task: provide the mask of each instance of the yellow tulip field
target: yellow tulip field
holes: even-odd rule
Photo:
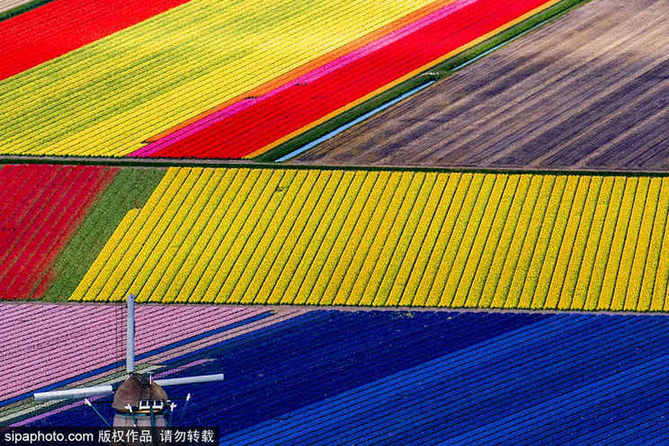
[[[669,254],[669,177],[645,176],[444,172],[422,170],[207,168],[171,168],[142,209],[129,211],[71,297],[71,301],[118,301],[132,291],[140,301],[163,302],[394,306],[469,308],[657,311],[668,310]]]

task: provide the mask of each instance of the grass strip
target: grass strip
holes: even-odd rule
[[[549,21],[555,19],[581,4],[592,0],[564,0],[513,26],[502,32],[419,74],[376,96],[297,136],[254,158],[257,162],[269,162],[274,161],[376,109],[408,92],[421,86],[428,82],[439,80],[447,77],[461,68],[471,63],[505,43]]]
[[[76,233],[54,262],[53,268],[55,278],[43,297],[43,300],[67,300],[76,288],[90,266],[96,258],[115,229],[129,210],[142,207],[165,173],[164,169],[150,169],[130,168],[120,170],[111,184],[96,200]]]

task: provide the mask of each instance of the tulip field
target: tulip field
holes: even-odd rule
[[[19,165],[0,168],[0,181],[2,185],[0,192],[0,212],[2,216],[0,231],[0,299],[36,299],[42,297],[54,276],[52,265],[62,246],[68,242],[96,197],[114,178],[117,169],[103,167],[65,166],[31,166]]]
[[[39,164],[35,165],[8,165],[0,168],[0,248],[0,300],[32,299],[63,300],[69,296],[117,224],[129,209],[142,206],[145,199],[162,177],[163,170],[122,169],[103,166],[64,166]]]
[[[74,301],[118,301],[131,291],[140,301],[167,302],[389,306],[637,311],[664,311],[668,309],[669,255],[669,176],[647,176],[443,172],[417,170],[171,168],[141,209],[128,212],[70,297]]]
[[[0,118],[0,154],[23,155],[188,158],[237,158],[258,156],[403,82],[560,2],[556,0],[513,0],[503,5],[493,0],[424,0],[352,2],[348,0],[330,0],[318,3],[290,0],[269,3],[259,0],[222,4],[208,0],[162,0],[154,2],[98,2],[79,0],[74,4],[59,0],[0,22],[0,43],[6,63],[0,68],[0,100],[9,104]],[[57,22],[57,26],[42,27],[45,22]],[[264,131],[256,131],[260,122]]]
[[[266,326],[256,329],[247,323],[248,333],[214,341],[205,349],[186,344],[187,354],[172,354],[159,363],[165,367],[153,376],[161,378],[225,372],[225,381],[170,389],[170,398],[180,399],[193,392],[188,410],[174,422],[183,427],[196,424],[219,427],[222,445],[328,445],[338,444],[467,445],[498,444],[547,445],[564,443],[594,445],[662,444],[669,434],[665,416],[669,406],[668,362],[669,346],[669,318],[630,315],[475,313],[436,311],[329,311],[309,311],[278,323],[269,322],[271,316],[256,322]],[[79,401],[13,422],[15,426],[103,426],[97,415]],[[235,307],[188,306],[162,306],[166,320],[182,333],[189,328],[178,315],[200,311],[201,325],[227,319]],[[57,372],[92,364],[89,357],[65,356],[51,359]],[[145,336],[163,337],[165,323],[140,324]],[[38,339],[52,341],[52,352],[70,353],[59,341],[55,329]],[[27,357],[11,357],[11,372],[32,371]],[[96,326],[92,327],[94,338],[113,343],[114,333]],[[114,410],[101,403],[98,409],[107,420]],[[138,306],[146,316],[159,305]],[[73,329],[85,336],[89,333],[83,322]],[[47,313],[50,320],[56,319],[53,309]],[[94,350],[84,343],[83,353]]]
[[[0,298],[117,302],[133,291],[141,301],[258,304],[649,311],[667,311],[669,194],[666,176],[660,172],[529,172],[454,170],[342,166],[270,167],[252,164],[235,167],[154,167],[166,161],[145,158],[193,158],[187,165],[198,165],[198,158],[255,157],[338,117],[408,81],[414,82],[438,62],[455,63],[461,53],[495,39],[510,39],[518,24],[542,22],[578,4],[578,0],[514,0],[503,5],[491,0],[328,1],[315,3],[293,0],[216,3],[210,0],[168,0],[96,4],[54,0],[0,22],[0,41],[6,61],[0,69],[0,97],[5,105],[0,116],[0,157],[41,155],[135,157],[138,167],[31,165],[8,165],[0,170],[5,212],[0,228]],[[389,153],[411,150],[391,137],[384,137],[393,148],[355,154],[373,164]],[[417,129],[446,127],[418,119],[407,128],[399,137],[413,139]],[[593,27],[610,6],[581,9]],[[485,82],[487,90],[504,91],[508,76],[496,76],[496,83]],[[448,100],[456,107],[465,107],[460,89]],[[378,134],[358,137],[350,144],[378,140]],[[645,8],[643,19],[657,15],[661,7]],[[435,101],[429,100],[421,110],[435,115]],[[397,106],[420,102],[423,93]],[[644,80],[662,71],[659,62]]]
[[[149,2],[140,0],[108,0],[101,2],[94,0],[72,0],[64,1],[42,0],[2,0],[0,4],[0,13],[7,8],[21,6],[32,8],[28,3],[47,3],[34,10],[25,12],[5,22],[0,24],[0,45],[3,49],[3,63],[0,67],[0,80],[22,72],[102,38],[186,2],[188,0],[153,0]],[[43,26],[46,21],[50,26]]]
[[[321,142],[292,160],[320,165],[396,165],[400,166],[561,169],[589,169],[658,171],[669,169],[669,134],[666,115],[669,87],[664,80],[669,76],[669,61],[666,57],[669,46],[669,2],[621,2],[617,0],[596,0],[584,4],[526,35],[507,44],[475,63],[467,65],[437,83],[334,137]],[[289,153],[307,140],[309,135],[301,135],[274,152]],[[261,157],[270,161],[271,152]]]
[[[55,382],[95,370],[124,359],[119,343],[125,345],[125,331],[118,329],[125,324],[125,312],[112,305],[78,306],[68,306],[50,303],[30,305],[18,305],[0,302],[1,327],[0,332],[7,337],[11,329],[26,335],[10,339],[2,346],[7,358],[0,365],[0,371],[7,381],[0,391],[0,408],[31,389],[44,387]],[[243,308],[227,308],[219,306],[171,306],[147,305],[137,307],[137,325],[143,329],[138,331],[137,352],[140,357],[151,351],[155,354],[165,353],[161,347],[191,338],[195,335],[246,320],[250,322],[261,320],[266,323],[276,318],[259,309]],[[167,337],[162,335],[166,324],[171,327],[171,336]],[[50,374],[43,374],[44,369],[50,370]],[[62,337],[66,331],[71,337]]]
[[[319,67],[300,77],[265,94],[233,104],[157,141],[129,155],[176,158],[226,158],[249,157],[259,155],[333,116],[351,108],[382,90],[451,56],[459,50],[515,22],[529,12],[543,9],[555,3],[544,0],[517,0],[509,2],[502,7],[494,0],[479,0],[475,2],[452,2],[428,15]],[[263,132],[254,131],[259,121],[263,123]]]
[[[172,428],[218,430],[219,444],[654,444],[666,437],[669,291],[669,139],[666,122],[669,93],[669,5],[665,1],[583,0],[0,0],[0,377],[0,426],[21,427],[110,427],[119,420],[112,403],[126,397],[131,416],[144,407],[141,395],[120,395],[121,382],[136,373],[167,387],[169,396],[154,402]],[[37,392],[66,390],[82,397],[45,401]],[[115,396],[104,397],[93,385],[109,385]]]
[[[271,8],[262,0],[229,3],[224,7],[215,7],[219,3],[209,0],[194,0],[21,72],[0,82],[0,101],[7,104],[0,119],[0,153],[97,156],[121,156],[142,148],[145,139],[229,100],[393,22],[431,2],[427,0],[352,2],[348,0],[330,0],[316,3],[290,0],[274,1]],[[4,29],[15,23],[19,26],[23,15],[0,23],[2,40],[15,38]]]

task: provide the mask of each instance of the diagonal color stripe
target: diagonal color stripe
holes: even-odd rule
[[[349,0],[331,0],[320,2],[298,0],[221,2],[212,0],[194,0],[103,38],[0,82],[0,101],[13,106],[3,109],[0,125],[3,129],[0,152],[18,154],[85,155],[121,156],[141,148],[147,138],[231,99],[387,25],[431,3],[427,0],[353,2]]]

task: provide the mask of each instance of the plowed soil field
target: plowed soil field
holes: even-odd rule
[[[361,164],[595,169],[636,169],[669,170],[669,21],[669,3],[662,1],[596,0],[572,11],[560,19],[516,41],[382,113],[299,156],[296,161],[334,164]]]

